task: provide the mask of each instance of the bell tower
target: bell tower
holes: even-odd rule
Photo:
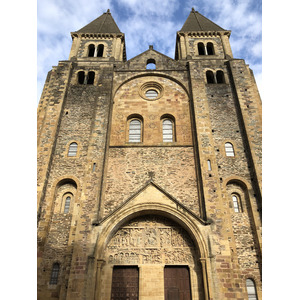
[[[205,17],[193,8],[182,28],[177,33],[175,56],[175,60],[190,59],[227,59],[232,58],[232,53],[229,41],[231,31],[222,28]]]
[[[87,25],[75,32],[71,32],[73,42],[69,57],[70,61],[74,56],[79,60],[90,60],[92,61],[101,59],[103,61],[107,61],[113,59],[116,61],[126,61],[125,35],[119,29],[112,16],[109,9],[105,13]]]

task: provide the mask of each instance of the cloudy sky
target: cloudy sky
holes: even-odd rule
[[[262,12],[261,0],[152,0],[50,0],[37,0],[37,7],[37,90],[39,100],[46,77],[48,71],[61,60],[68,60],[72,39],[69,33],[78,30],[101,15],[109,9],[121,32],[125,33],[127,60],[148,49],[149,45],[154,45],[154,49],[174,59],[176,34],[182,27],[193,6],[199,12],[223,28],[232,31],[230,40],[234,57],[243,58],[254,72],[259,89],[261,89],[262,69],[262,60],[261,56],[262,44],[261,40],[262,36]]]

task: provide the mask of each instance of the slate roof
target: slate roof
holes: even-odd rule
[[[82,33],[121,33],[121,32],[114,20],[111,14],[109,8],[106,13],[103,14],[99,17],[82,28],[75,32]]]
[[[197,11],[195,11],[193,7],[192,10],[185,23],[180,31],[184,32],[197,31],[226,31],[226,30],[222,28],[202,15]]]

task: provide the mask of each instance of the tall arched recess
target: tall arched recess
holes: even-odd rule
[[[149,72],[145,75],[137,75],[125,80],[118,73],[114,79],[116,84],[113,90],[113,105],[112,110],[108,165],[108,173],[110,189],[106,194],[106,202],[101,213],[107,213],[131,195],[133,189],[139,189],[149,178],[149,172],[154,175],[157,183],[177,199],[181,199],[182,203],[201,218],[206,219],[204,195],[201,179],[199,159],[196,130],[192,130],[195,126],[195,118],[189,93],[184,81],[180,82],[179,80],[168,75],[157,74]],[[127,123],[128,117],[133,114],[141,116],[144,120],[142,133],[143,139],[137,147],[132,147],[132,143],[128,143],[129,127]],[[167,115],[173,116],[174,126],[173,131],[176,135],[173,140],[166,143],[163,139],[163,123],[160,118]],[[180,157],[185,157],[184,165],[176,163]],[[129,177],[126,168],[134,170],[134,174]],[[176,182],[176,186],[171,186],[170,182]],[[179,178],[184,174],[185,181]],[[114,164],[118,164],[118,168],[114,168]],[[165,172],[169,172],[166,179]],[[145,147],[142,154],[142,147]]]
[[[126,292],[122,285],[127,284],[133,287],[131,293],[137,293],[141,298],[145,295],[158,299],[167,295],[173,295],[176,299],[176,294],[184,295],[184,300],[208,299],[207,273],[205,261],[207,257],[203,239],[193,220],[179,213],[177,217],[168,212],[152,209],[134,212],[123,219],[118,221],[112,216],[111,220],[115,220],[117,225],[107,220],[102,231],[101,238],[98,242],[97,257],[98,266],[95,281],[95,298],[101,300],[115,299],[113,293],[117,289],[119,293]],[[176,279],[182,281],[180,284],[172,279],[180,276]],[[134,276],[138,276],[139,280],[134,280]],[[106,242],[102,241],[106,238]]]

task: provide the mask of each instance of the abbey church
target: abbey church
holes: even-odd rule
[[[261,262],[261,101],[252,71],[243,59],[233,57],[229,40],[231,31],[220,27],[193,9],[174,38],[175,56],[171,58],[157,51],[150,45],[148,50],[129,60],[126,56],[125,34],[121,32],[109,10],[84,27],[71,33],[72,43],[68,60],[61,61],[48,73],[38,108],[38,190],[37,217],[38,221],[37,300],[197,300],[262,299]]]

